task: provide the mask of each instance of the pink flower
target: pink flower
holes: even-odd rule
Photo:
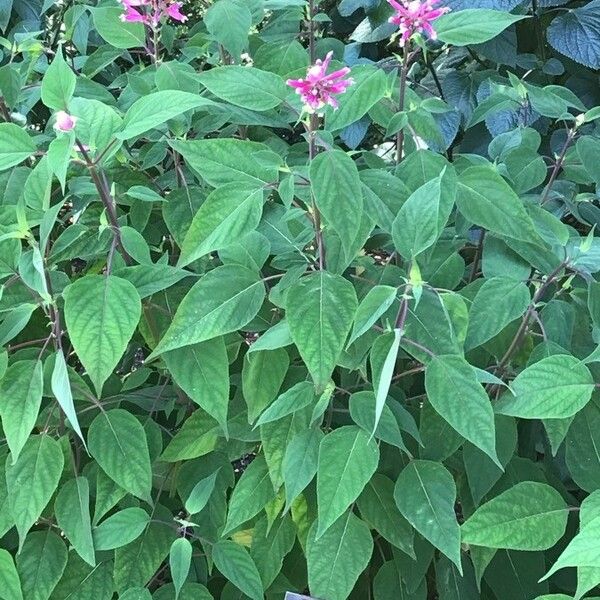
[[[124,7],[125,11],[120,17],[123,22],[140,22],[155,27],[159,24],[160,20],[163,16],[169,17],[180,22],[184,22],[188,19],[180,10],[183,4],[182,2],[171,0],[120,0]]]
[[[432,25],[433,21],[450,10],[448,7],[435,8],[435,5],[441,0],[426,0],[422,2],[419,0],[412,0],[406,3],[395,0],[387,0],[396,12],[388,21],[398,26],[401,34],[400,43],[401,48],[411,38],[413,34],[424,32],[433,40],[437,39],[437,34]]]
[[[333,52],[329,52],[324,60],[317,60],[314,65],[308,67],[306,79],[287,80],[286,84],[296,89],[296,93],[300,95],[307,111],[313,113],[321,109],[327,104],[337,109],[338,103],[333,95],[344,93],[348,87],[354,83],[353,78],[343,79],[350,72],[350,68],[345,67],[328,75],[326,73],[332,58]]]
[[[182,6],[182,2],[174,2],[166,7],[165,13],[171,18],[177,21],[181,22],[185,22],[188,18],[187,16],[180,12]]]
[[[57,130],[63,132],[68,132],[74,129],[78,120],[78,117],[73,116],[64,111],[58,111],[56,114],[56,119],[54,127]]]
[[[140,22],[145,23],[149,21],[147,15],[141,13],[132,6],[126,6],[125,11],[119,18],[124,22]]]

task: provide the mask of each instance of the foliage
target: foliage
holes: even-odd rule
[[[600,339],[599,134],[600,4],[598,0],[452,0],[410,5],[386,0],[137,0],[0,0],[0,344],[0,598],[7,600],[282,599],[289,590],[327,600],[577,599],[600,594],[600,405],[597,386]]]

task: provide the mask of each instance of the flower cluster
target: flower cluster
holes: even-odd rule
[[[326,105],[331,105],[335,110],[339,105],[333,94],[343,94],[348,87],[354,83],[353,78],[344,79],[345,76],[349,74],[351,68],[345,67],[333,72],[328,75],[326,73],[332,58],[333,52],[329,52],[323,61],[317,60],[314,65],[308,67],[306,79],[289,79],[286,83],[290,86],[296,89],[296,91],[301,97],[307,111],[313,113],[320,110]]]
[[[432,25],[433,21],[450,10],[448,7],[442,7],[436,8],[435,6],[441,0],[426,0],[422,2],[419,0],[413,0],[406,3],[395,0],[387,0],[396,12],[388,21],[398,26],[400,33],[400,46],[404,46],[407,41],[416,33],[420,33],[424,32],[433,40],[437,39],[437,34]]]
[[[124,7],[125,11],[121,16],[121,20],[125,22],[140,22],[153,27],[157,26],[163,16],[173,19],[180,22],[185,22],[188,18],[181,12],[182,2],[170,0],[120,0]]]

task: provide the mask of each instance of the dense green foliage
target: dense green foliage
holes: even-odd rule
[[[600,247],[597,187],[600,183],[600,1],[451,0],[427,7],[437,40],[416,34],[401,41],[393,4],[382,0],[196,0],[189,3],[101,0],[0,0],[0,344],[0,600],[199,600],[282,599],[288,590],[326,600],[472,600],[562,600],[600,594],[600,399],[595,381],[600,373]],[[300,96],[309,65],[322,81],[327,69],[339,71],[317,102],[338,103],[307,114]]]

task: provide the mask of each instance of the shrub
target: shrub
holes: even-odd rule
[[[600,245],[598,236],[599,133],[600,3],[590,2],[491,0],[404,3],[394,0],[205,0],[183,4],[172,0],[73,1],[5,0],[0,3],[2,54],[0,70],[0,278],[0,413],[2,424],[0,495],[0,597],[10,600],[277,599],[290,590],[324,600],[581,598],[599,584],[600,405],[595,395],[600,329]]]

